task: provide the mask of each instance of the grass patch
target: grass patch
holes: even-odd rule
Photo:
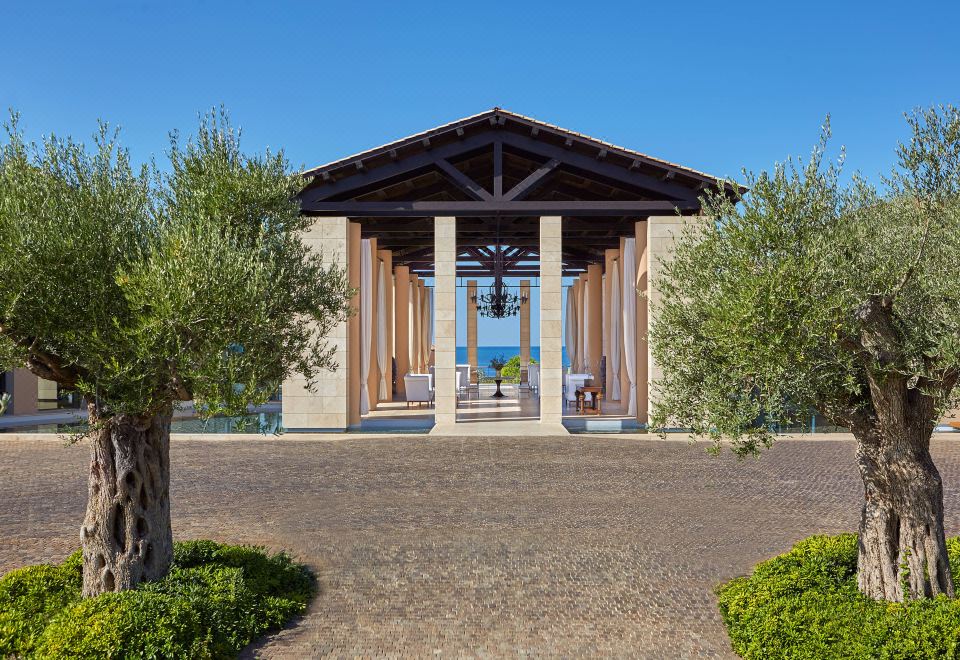
[[[105,594],[91,599],[81,599],[82,567],[79,550],[60,565],[37,565],[14,570],[0,578],[0,657],[50,658],[130,657],[147,658],[230,658],[263,633],[280,628],[294,616],[303,612],[317,589],[314,578],[305,566],[294,562],[284,553],[268,555],[262,548],[224,545],[209,541],[176,542],[173,567],[167,577],[126,592]]]
[[[718,587],[719,606],[735,652],[745,658],[769,659],[788,658],[885,658],[960,658],[960,601],[946,598],[920,599],[900,604],[872,600],[862,595],[856,585],[857,537],[853,533],[834,536],[815,536],[797,543],[791,551],[757,565],[752,575],[736,579]],[[960,572],[960,537],[947,541],[951,571],[955,584]]]

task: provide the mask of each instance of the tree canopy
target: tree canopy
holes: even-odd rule
[[[856,174],[848,186],[841,183],[842,154],[835,163],[826,162],[829,122],[810,158],[804,162],[789,161],[759,175],[745,172],[747,192],[735,200],[716,194],[706,196],[703,217],[686,224],[672,260],[665,265],[661,304],[655,313],[651,347],[663,369],[653,423],[657,427],[684,427],[717,440],[727,437],[738,454],[754,453],[772,441],[774,425],[790,423],[816,409],[835,424],[857,430],[886,421],[874,400],[883,384],[901,383],[904,394],[928,404],[907,413],[924,415],[929,429],[954,399],[953,389],[960,372],[960,112],[949,106],[909,114],[911,139],[898,147],[898,165],[878,189]]]
[[[154,415],[178,400],[194,400],[205,414],[242,412],[248,404],[264,402],[293,370],[311,379],[320,370],[336,366],[323,337],[348,314],[348,287],[344,270],[323,265],[321,255],[309,252],[300,236],[311,220],[301,216],[295,196],[304,182],[292,174],[282,152],[247,157],[240,151],[240,136],[223,112],[204,115],[196,135],[186,141],[171,135],[168,168],[161,172],[154,164],[134,168],[129,153],[119,145],[117,132],[101,124],[91,149],[71,139],[48,137],[40,145],[26,142],[14,114],[0,156],[0,368],[27,365],[34,373],[73,389],[97,405],[101,415]]]

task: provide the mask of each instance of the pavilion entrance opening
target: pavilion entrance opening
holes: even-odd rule
[[[306,240],[329,264],[346,269],[356,294],[353,304],[358,313],[327,334],[338,370],[320,374],[312,387],[296,376],[283,385],[283,423],[288,432],[409,431],[457,434],[490,422],[525,423],[519,433],[627,430],[645,426],[659,370],[646,344],[662,266],[687,215],[700,213],[702,193],[721,184],[726,195],[738,192],[707,174],[498,108],[493,109],[304,171],[308,183],[298,195],[303,213],[314,219]],[[497,379],[491,352],[510,361]]]

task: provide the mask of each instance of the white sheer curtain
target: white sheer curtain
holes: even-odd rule
[[[629,386],[628,409],[628,415],[636,416],[637,412],[636,335],[636,239],[627,237],[624,244],[622,282],[623,307],[622,311],[623,321],[623,340]]]
[[[384,262],[378,259],[379,276],[378,281],[377,320],[377,363],[380,375],[379,382],[378,401],[385,401],[388,397],[387,374],[388,367],[387,362],[387,328],[388,322],[386,308],[386,276]]]
[[[619,401],[621,397],[620,370],[621,353],[622,303],[619,270],[619,260],[615,259],[612,263],[612,272],[610,276],[611,281],[610,312],[610,328],[608,356],[609,360],[608,369],[611,374],[611,399]]]
[[[576,294],[575,302],[577,311],[577,349],[576,354],[577,360],[573,368],[574,373],[582,373],[584,370],[584,336],[583,332],[584,320],[584,315],[583,298],[584,290],[583,281],[578,279],[575,284]]]
[[[573,286],[567,288],[566,309],[565,338],[565,344],[572,372],[576,372],[577,356],[577,321],[576,298],[576,292]]]
[[[419,287],[411,280],[410,284],[409,299],[409,311],[408,320],[409,326],[408,330],[410,370],[411,373],[419,373],[419,364],[420,366],[418,346],[419,342],[417,333],[419,325],[418,320],[418,314],[419,306],[418,302],[419,294]]]
[[[430,361],[430,349],[432,345],[432,300],[433,288],[424,288],[421,304],[422,309],[421,318],[421,342],[424,366],[428,366]]]
[[[360,301],[361,344],[360,359],[360,415],[367,414],[370,410],[370,400],[368,384],[371,363],[372,333],[372,266],[371,243],[370,239],[362,239],[361,244],[361,268]]]

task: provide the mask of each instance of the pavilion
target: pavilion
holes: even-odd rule
[[[591,384],[603,388],[606,399],[643,425],[648,421],[652,383],[659,375],[647,345],[648,304],[657,299],[657,273],[685,216],[699,214],[702,191],[719,184],[716,177],[514,113],[496,108],[306,171],[309,182],[299,196],[303,213],[316,219],[305,238],[327,261],[344,266],[357,293],[354,304],[358,312],[329,336],[340,368],[323,374],[312,393],[299,377],[283,385],[283,422],[287,432],[331,432],[360,429],[367,414],[400,408],[407,397],[405,375],[431,373],[432,422],[449,432],[458,421],[458,385],[464,386],[456,366],[457,285],[467,287],[467,360],[476,370],[476,306],[471,301],[480,279],[499,275],[520,279],[521,369],[530,363],[530,287],[539,286],[539,364],[536,414],[540,424],[558,426],[563,422],[565,377],[561,356],[565,342],[572,371],[591,375]]]

